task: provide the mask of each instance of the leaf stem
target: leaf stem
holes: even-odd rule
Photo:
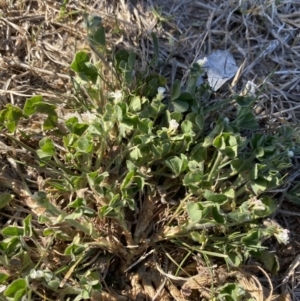
[[[208,181],[210,181],[213,177],[215,175],[215,171],[217,170],[220,163],[222,159],[222,154],[218,149],[218,152],[217,157],[211,170],[208,177]]]

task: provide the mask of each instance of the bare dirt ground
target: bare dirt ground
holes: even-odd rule
[[[105,24],[108,44],[117,47],[132,48],[146,63],[153,51],[150,33],[154,31],[159,38],[161,62],[166,62],[165,74],[170,80],[179,79],[184,84],[192,62],[216,50],[230,50],[240,68],[234,84],[230,82],[214,95],[215,99],[225,98],[234,92],[240,93],[248,80],[253,81],[262,91],[258,99],[257,114],[266,128],[278,127],[285,123],[299,124],[300,110],[300,1],[253,0],[247,1],[230,0],[226,1],[182,0],[157,0],[67,1],[63,15],[60,1],[40,0],[34,1],[0,0],[0,110],[7,104],[22,105],[27,98],[33,95],[41,95],[57,104],[63,105],[70,97],[72,89],[70,65],[76,51],[83,48],[88,49],[85,40],[85,31],[82,26],[82,11],[101,16]],[[273,218],[284,227],[290,230],[290,243],[286,246],[275,244],[270,247],[277,253],[281,268],[277,275],[269,275],[272,280],[274,292],[272,299],[279,295],[281,300],[300,300],[300,207],[290,203],[281,197],[279,209]],[[185,300],[177,287],[168,282],[157,291],[155,283],[165,278],[149,259],[131,276],[132,292],[132,300],[149,300],[161,293],[159,300]],[[1,170],[7,169],[10,165],[7,155],[9,144],[0,133]],[[272,300],[267,296],[271,288],[264,274],[257,273],[259,281],[267,293],[256,300]],[[106,300],[122,300],[122,298],[108,296]],[[295,171],[299,166],[299,159],[295,157]]]

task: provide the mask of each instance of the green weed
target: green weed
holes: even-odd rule
[[[22,222],[15,222],[1,230],[0,255],[1,264],[7,268],[0,274],[0,282],[7,300],[30,300],[33,293],[42,296],[42,291],[48,292],[50,300],[74,295],[74,300],[88,299],[102,290],[103,280],[113,257],[121,258],[120,272],[123,272],[149,248],[157,252],[170,245],[184,251],[188,258],[199,253],[211,263],[226,264],[228,272],[244,264],[251,256],[261,261],[274,274],[279,268],[276,257],[264,244],[265,239],[274,237],[281,243],[288,243],[288,232],[276,224],[262,222],[277,210],[276,200],[267,192],[285,184],[287,171],[291,168],[293,151],[298,151],[297,130],[287,125],[268,135],[259,125],[253,112],[256,100],[248,96],[234,96],[211,107],[206,97],[211,89],[207,86],[196,87],[197,78],[204,72],[200,64],[193,64],[186,90],[177,79],[172,87],[167,86],[168,79],[156,73],[155,66],[159,56],[158,39],[153,35],[155,57],[146,73],[139,71],[139,60],[134,52],[125,50],[109,53],[106,49],[105,31],[100,19],[86,17],[88,39],[96,61],[92,62],[89,52],[77,52],[70,68],[77,74],[74,78],[74,103],[68,105],[68,114],[58,115],[58,108],[38,95],[27,100],[23,109],[8,104],[0,113],[1,129],[14,145],[20,145],[31,153],[31,164],[45,180],[42,189],[34,188],[29,191],[33,205],[25,204],[33,212],[22,216]],[[215,289],[215,300],[246,300],[247,293],[237,284],[229,282]],[[37,118],[42,121],[40,133],[24,127],[24,123]],[[13,195],[6,193],[0,196],[2,210],[16,201]],[[20,264],[17,272],[12,271],[8,263],[17,258]],[[298,197],[296,188],[288,193],[291,198]],[[227,112],[228,103],[235,108],[235,112]],[[163,215],[158,214],[157,208],[164,208]],[[99,261],[104,263],[101,267],[93,265]]]

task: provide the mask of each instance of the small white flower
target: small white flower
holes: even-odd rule
[[[289,240],[289,231],[288,229],[278,228],[278,232],[274,234],[277,239],[279,243],[288,244]]]
[[[229,119],[226,117],[223,119],[226,125],[230,124],[229,123]]]
[[[257,85],[252,81],[247,81],[246,85],[242,93],[243,96],[248,95],[253,96],[251,97],[255,97],[257,88]]]
[[[294,156],[294,152],[289,150],[288,151],[287,153],[288,157],[293,157]]]
[[[73,117],[75,117],[79,120],[77,121],[80,122],[90,123],[97,118],[96,114],[92,112],[87,112],[80,114],[78,112],[74,112],[72,113],[67,113],[64,115],[64,119],[67,120]]]
[[[158,94],[164,95],[164,94],[166,90],[164,87],[158,87]]]
[[[166,89],[163,87],[158,87],[157,92],[158,90],[157,96],[156,94],[156,99],[162,101],[165,97],[164,92],[165,94]]]
[[[262,202],[261,200],[256,200],[255,204],[253,208],[256,210],[265,210],[266,208],[266,207]]]
[[[200,65],[200,67],[204,67],[208,61],[207,57],[202,58],[204,59],[199,59],[197,62],[198,65]]]
[[[90,123],[92,123],[97,117],[95,113],[90,112],[86,112],[82,114],[81,113],[81,118],[83,122]]]
[[[109,98],[113,98],[115,103],[117,103],[121,101],[123,97],[123,95],[121,91],[119,90],[118,90],[114,92],[109,92],[108,95]]]
[[[266,207],[262,202],[261,200],[254,198],[252,199],[251,199],[249,203],[249,207],[251,207],[251,209],[256,210],[265,210],[266,208]]]
[[[66,112],[68,113],[64,114],[63,118],[66,120],[67,120],[73,117],[76,117],[78,120],[79,121],[81,122],[82,121],[81,117],[78,112]]]
[[[169,129],[173,131],[174,129],[174,131],[177,130],[177,129],[179,125],[179,124],[176,120],[172,119],[169,124]]]

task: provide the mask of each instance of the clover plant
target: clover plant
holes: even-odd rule
[[[272,272],[279,270],[276,256],[269,252],[264,244],[265,239],[275,237],[281,243],[288,242],[288,233],[275,223],[262,223],[277,210],[277,203],[270,191],[285,184],[286,176],[292,165],[292,150],[296,151],[299,146],[296,129],[287,125],[269,134],[258,124],[253,109],[257,100],[249,96],[234,95],[212,106],[206,95],[213,95],[208,85],[196,86],[197,78],[204,72],[200,64],[195,63],[191,68],[189,81],[184,88],[177,79],[171,87],[167,78],[157,73],[155,60],[159,54],[157,37],[152,33],[156,56],[146,70],[139,70],[140,63],[137,54],[130,50],[106,51],[105,29],[98,18],[94,28],[88,28],[88,39],[94,55],[84,51],[77,52],[70,68],[77,74],[74,78],[74,102],[65,104],[68,113],[58,114],[59,107],[41,96],[34,96],[26,101],[23,109],[9,104],[0,113],[1,130],[12,143],[26,149],[32,156],[31,164],[45,180],[43,189],[32,189],[32,215],[28,215],[21,224],[8,226],[0,230],[4,239],[0,242],[1,261],[6,262],[16,257],[22,262],[26,262],[16,276],[10,273],[0,273],[0,283],[5,286],[4,295],[10,300],[22,300],[23,296],[38,293],[37,284],[61,295],[76,295],[74,300],[89,299],[94,292],[102,289],[101,276],[93,271],[91,263],[94,258],[104,257],[108,262],[111,255],[122,258],[123,266],[128,266],[148,248],[155,248],[164,243],[171,243],[180,248],[204,255],[220,263],[226,263],[229,270],[242,264],[250,257],[258,258]],[[60,251],[68,261],[68,265],[61,265],[56,271],[44,268],[43,259],[55,244],[61,244]],[[227,284],[220,288],[220,300],[239,300],[239,288],[233,284]],[[23,125],[37,118],[42,121],[39,133]],[[169,208],[164,221],[156,220],[156,208]],[[12,201],[12,197],[7,194],[2,196],[3,208]],[[31,247],[42,255],[38,260],[30,252]],[[67,283],[70,276],[77,283],[73,288]],[[150,231],[151,219],[160,223]],[[288,196],[296,198],[297,192],[294,188]],[[229,103],[235,111],[227,111]],[[36,241],[32,247],[30,241]],[[148,211],[142,210],[147,205]]]

